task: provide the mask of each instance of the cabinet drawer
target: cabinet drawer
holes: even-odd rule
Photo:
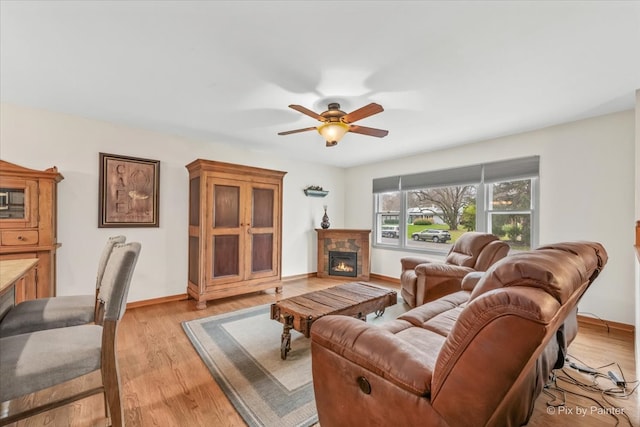
[[[0,234],[0,240],[2,245],[5,246],[30,245],[37,245],[39,240],[38,231],[2,231]]]

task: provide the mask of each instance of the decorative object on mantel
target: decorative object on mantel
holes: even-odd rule
[[[304,189],[305,196],[310,197],[325,197],[328,193],[328,191],[322,190],[324,189],[320,186],[309,186]]]
[[[322,229],[328,229],[330,226],[329,218],[327,214],[327,207],[325,204],[324,209],[324,216],[323,214],[321,225]]]

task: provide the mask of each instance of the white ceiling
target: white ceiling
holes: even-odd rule
[[[640,88],[640,1],[482,1],[460,2],[430,1],[137,1],[0,1],[0,99],[4,102],[37,107],[200,139],[345,167],[458,145],[633,108],[635,90]],[[388,129],[390,135],[381,139],[350,133],[337,146],[329,149],[315,131],[279,137],[276,132],[318,125],[314,120],[286,107],[296,103],[321,113],[336,100],[347,113],[371,102],[381,103],[386,111],[358,122],[364,126]]]

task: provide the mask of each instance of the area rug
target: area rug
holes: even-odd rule
[[[318,422],[312,383],[310,341],[297,331],[291,330],[291,349],[285,361],[280,358],[280,340],[283,328],[281,323],[270,319],[270,304],[181,323],[183,329],[215,379],[243,419],[251,427],[308,427]],[[398,296],[398,304],[387,308],[383,316],[377,318],[372,314],[367,317],[367,321],[374,324],[394,319],[409,308]]]

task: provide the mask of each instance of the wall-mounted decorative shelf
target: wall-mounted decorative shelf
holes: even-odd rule
[[[330,191],[320,190],[304,189],[304,192],[307,197],[325,197],[329,192]]]

